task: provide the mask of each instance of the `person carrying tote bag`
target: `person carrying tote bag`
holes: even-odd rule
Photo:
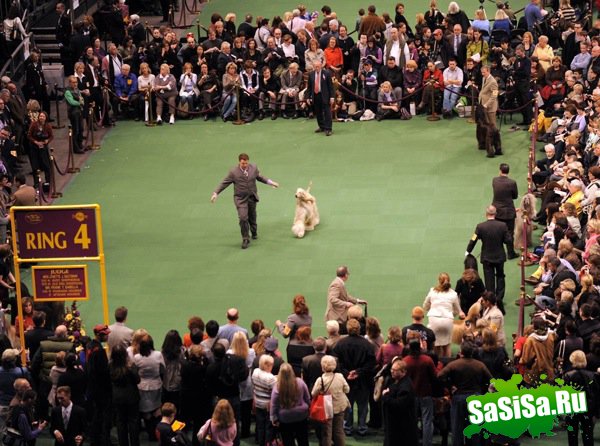
[[[333,408],[333,416],[320,426],[322,426],[320,441],[320,446],[331,446],[332,442],[336,446],[345,446],[344,419],[345,410],[351,405],[346,395],[351,389],[342,374],[335,372],[337,365],[336,359],[332,356],[326,354],[321,360],[323,375],[315,381],[312,391],[312,397],[316,399],[319,394],[323,392],[323,388],[331,396]]]

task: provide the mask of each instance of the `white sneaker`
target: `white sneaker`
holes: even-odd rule
[[[159,117],[157,117],[156,122],[157,125],[162,125],[162,119],[159,115]]]
[[[174,115],[171,115],[170,117],[169,124],[172,125],[175,123],[175,119]]]

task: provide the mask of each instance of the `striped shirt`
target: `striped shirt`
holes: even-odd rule
[[[273,388],[276,382],[276,378],[272,373],[264,371],[256,367],[252,374],[252,381],[254,393],[255,407],[258,408],[268,410]]]

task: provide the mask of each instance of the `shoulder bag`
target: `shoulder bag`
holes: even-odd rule
[[[312,400],[309,411],[309,418],[313,421],[321,423],[326,423],[333,418],[333,406],[332,395],[328,393],[329,389],[335,378],[335,374],[332,380],[326,390],[324,387],[323,377],[321,375],[321,389],[318,395]]]

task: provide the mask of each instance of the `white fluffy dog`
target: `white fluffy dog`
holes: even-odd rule
[[[312,182],[307,189],[298,188],[295,194],[296,202],[296,206],[293,226],[292,229],[293,234],[298,238],[303,238],[306,231],[312,231],[320,222],[319,212],[317,206],[316,199],[310,192]]]

